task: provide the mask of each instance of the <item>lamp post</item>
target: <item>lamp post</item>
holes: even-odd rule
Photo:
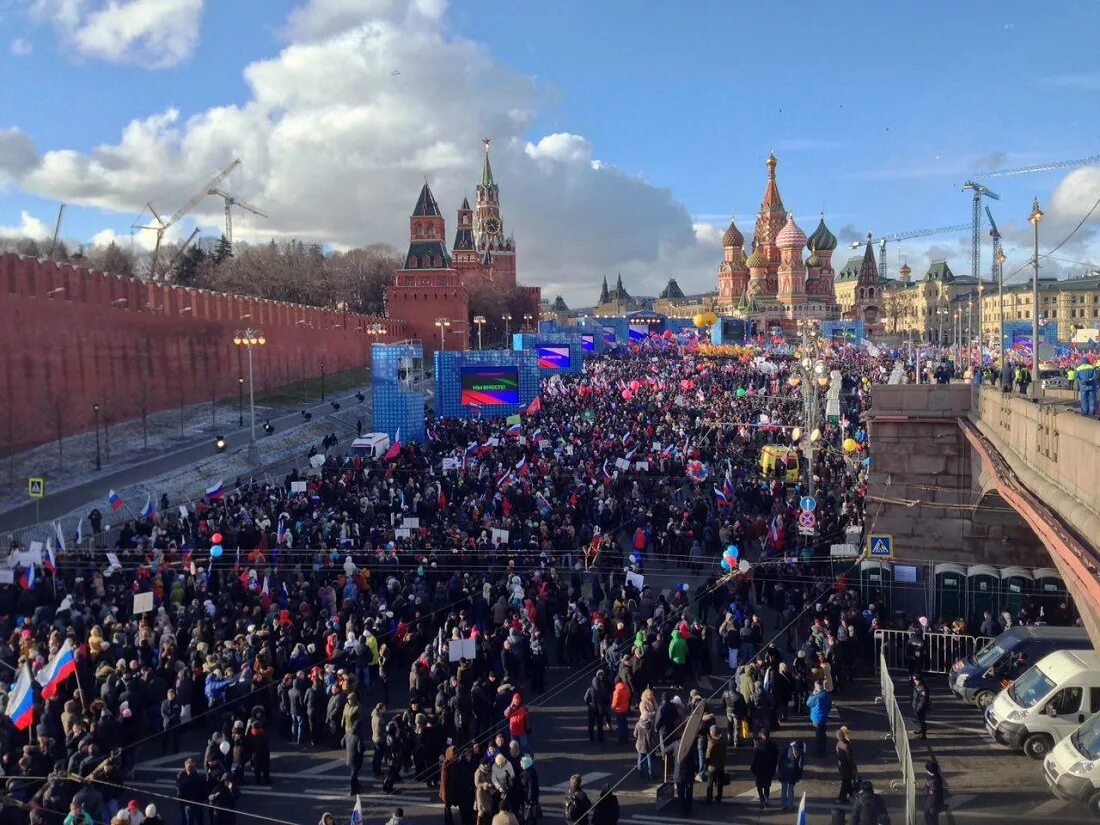
[[[254,382],[253,357],[253,348],[266,345],[266,339],[262,331],[249,328],[235,333],[233,340],[235,345],[245,347],[248,355],[250,410],[250,439],[247,457],[248,461],[253,464],[258,463],[258,455],[256,446],[255,429]]]
[[[973,363],[973,354],[972,350],[973,344],[973,332],[972,328],[973,314],[973,294],[971,293],[967,299],[967,307],[966,330],[965,342],[966,348],[966,362],[968,367],[972,367]]]
[[[802,435],[802,449],[806,459],[807,475],[807,491],[812,498],[815,494],[814,463],[816,448],[815,444],[817,429],[818,397],[818,380],[825,378],[826,366],[817,356],[816,319],[804,319],[797,322],[802,339],[802,356],[801,360],[804,431]]]
[[[1003,287],[1003,268],[1006,258],[1002,250],[998,248],[996,260],[998,269],[998,351],[1000,364],[1003,367],[1005,355],[1004,350],[1004,310]]]
[[[477,326],[478,340],[478,351],[482,350],[482,329],[487,320],[484,316],[479,314],[473,317],[473,323]]]
[[[434,325],[440,329],[441,343],[441,352],[445,352],[445,333],[447,328],[451,326],[451,319],[444,317],[439,317],[434,320]]]
[[[961,310],[956,308],[953,315],[952,343],[954,352],[953,357],[957,369],[960,359],[961,320]]]
[[[1042,396],[1042,389],[1039,379],[1039,357],[1038,353],[1039,345],[1039,290],[1038,286],[1039,266],[1039,224],[1044,215],[1035,197],[1029,219],[1034,228],[1032,301],[1033,305],[1032,342],[1032,358],[1031,381],[1029,385],[1030,397],[1037,400]]]
[[[512,313],[504,313],[501,317],[505,324],[505,334],[506,338],[505,347],[507,349],[511,349],[510,332],[510,323],[513,319]]]
[[[530,332],[534,330],[530,330],[534,317],[531,313],[524,313],[523,318],[524,326],[529,329]]]
[[[101,470],[100,434],[99,417],[99,412],[100,408],[98,402],[93,405],[93,410],[95,423],[96,443],[96,469],[97,471]]]
[[[977,306],[978,310],[977,319],[978,343],[978,352],[977,356],[978,366],[981,367],[983,363],[984,343],[983,310],[983,299],[984,283],[979,280]]]
[[[937,346],[941,348],[944,346],[944,341],[943,328],[944,318],[948,315],[949,311],[946,307],[937,307],[936,312],[938,319],[938,327],[936,339]]]
[[[240,376],[238,377],[239,403],[239,426],[243,428],[243,392],[244,378]]]

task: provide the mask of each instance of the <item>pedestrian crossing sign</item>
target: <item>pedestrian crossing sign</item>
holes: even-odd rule
[[[45,497],[45,479],[41,477],[31,477],[28,481],[28,493],[30,498],[35,499],[40,499]]]
[[[892,535],[886,534],[869,534],[868,541],[869,557],[873,559],[893,559],[893,550]]]

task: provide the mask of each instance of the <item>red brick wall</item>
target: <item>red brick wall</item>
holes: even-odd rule
[[[387,315],[404,320],[406,337],[423,341],[425,363],[429,365],[434,361],[433,353],[440,348],[441,338],[439,329],[434,323],[436,318],[449,318],[452,322],[446,333],[446,350],[468,349],[469,345],[469,295],[455,270],[431,270],[425,271],[405,270],[398,273],[394,285],[387,290]]]
[[[374,337],[365,331],[367,324],[385,322],[389,333],[380,340],[399,340],[408,336],[401,321],[141,281],[7,254],[0,256],[0,450],[17,449],[55,439],[58,418],[66,435],[93,428],[93,404],[100,404],[104,421],[117,422],[158,410],[238,395],[238,375],[247,378],[247,355],[232,342],[234,332],[247,326],[263,330],[268,343],[254,351],[254,371],[257,392],[319,375],[321,360],[330,373],[368,364]]]

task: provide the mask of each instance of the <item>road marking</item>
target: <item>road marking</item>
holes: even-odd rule
[[[591,787],[596,783],[612,775],[611,773],[605,772],[591,772],[582,775],[582,786],[587,787]],[[559,792],[563,793],[567,791],[569,787],[569,779],[547,789],[550,792]]]
[[[137,766],[136,772],[165,773],[178,773],[178,768],[151,767]],[[312,781],[346,781],[348,777],[342,776],[323,774],[316,774],[311,776]],[[303,773],[279,772],[272,771],[269,776],[278,779],[284,779],[291,780],[300,779]],[[252,775],[247,770],[247,775]]]
[[[239,789],[242,795],[277,798],[303,799],[303,793],[308,793],[311,798],[330,800],[346,800],[351,798],[345,793],[335,793],[330,789],[307,788],[295,793],[278,791],[256,786],[244,786]],[[395,794],[371,793],[360,793],[361,797],[389,801],[396,804],[402,802],[414,804],[423,807],[430,807],[437,801],[421,796],[408,795],[399,791]],[[163,785],[170,786],[174,785],[174,780],[168,779],[159,779],[145,785]],[[137,783],[139,788],[143,783]]]
[[[300,775],[307,775],[312,776],[325,773],[335,768],[346,766],[346,760],[342,759],[336,759],[328,761],[307,769],[300,772]]]

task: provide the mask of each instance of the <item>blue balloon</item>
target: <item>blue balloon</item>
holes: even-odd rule
[[[214,544],[211,549],[211,558],[217,558],[223,555],[223,547],[219,544]]]
[[[731,566],[727,559],[723,558],[720,562],[720,566],[724,571],[728,572],[731,570]]]
[[[726,555],[732,555],[735,559],[739,557],[739,548],[735,545],[730,544],[726,549]]]

